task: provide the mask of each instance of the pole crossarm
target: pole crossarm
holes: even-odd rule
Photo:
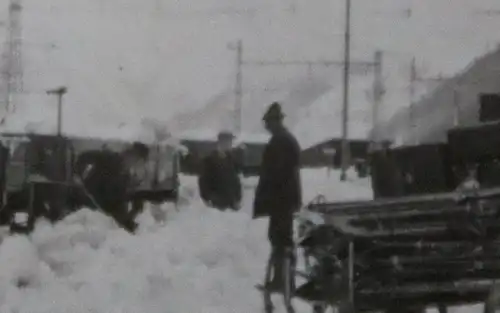
[[[273,66],[296,65],[314,65],[337,66],[344,66],[345,62],[341,61],[331,60],[318,60],[314,61],[300,60],[261,60],[263,61],[255,60],[247,60],[242,62],[243,65],[266,66]],[[375,62],[369,61],[351,61],[350,64],[353,65],[372,67],[376,66]]]
[[[49,95],[64,95],[67,91],[67,87],[66,87],[62,86],[64,87],[59,87],[54,89],[48,90],[45,92]]]

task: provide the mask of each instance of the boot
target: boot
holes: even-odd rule
[[[273,261],[273,277],[271,281],[267,283],[266,288],[267,289],[272,292],[280,292],[284,291],[284,283],[285,281],[284,276],[284,272],[283,259],[281,256],[277,256]]]

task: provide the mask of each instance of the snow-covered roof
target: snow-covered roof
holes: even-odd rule
[[[220,130],[205,129],[201,130],[192,130],[179,133],[179,134],[176,136],[182,140],[195,140],[212,141],[216,141],[219,131]],[[262,133],[252,133],[244,132],[235,136],[234,142],[235,144],[244,143],[267,143],[270,137],[268,134]]]
[[[250,143],[266,143],[268,142],[270,138],[270,134],[260,133],[243,133],[239,135],[238,135],[235,140],[235,144]]]
[[[62,131],[63,135],[71,137],[90,138],[99,138],[105,140],[130,141],[137,141],[149,144],[158,143],[157,134],[153,128],[143,125],[140,120],[136,123],[129,123],[113,121],[92,123],[91,121],[83,119],[81,120],[63,121],[63,127]],[[56,135],[57,129],[55,116],[51,116],[52,112],[47,113],[42,110],[30,110],[24,110],[10,114],[3,125],[0,126],[0,133],[13,133],[26,134],[33,133],[43,135]],[[174,146],[178,145],[178,140],[170,135],[167,135],[160,139],[162,143]]]
[[[210,141],[216,141],[217,139],[218,131],[209,129],[205,129],[201,130],[192,130],[180,132],[180,133],[176,136],[182,140],[189,140]]]
[[[340,83],[310,106],[304,109],[299,113],[301,117],[297,124],[291,130],[297,138],[302,149],[306,149],[332,138],[341,138],[342,134],[342,85]],[[371,127],[371,105],[368,94],[371,87],[371,79],[359,79],[351,84],[350,95],[350,99],[348,133],[348,138],[352,140],[363,140],[368,138]]]

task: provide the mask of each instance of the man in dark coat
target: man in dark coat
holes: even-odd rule
[[[134,143],[132,147],[128,149],[121,154],[109,150],[91,151],[82,154],[78,159],[76,166],[76,171],[80,177],[85,188],[86,196],[90,201],[90,205],[102,210],[113,218],[120,226],[133,233],[138,225],[134,222],[136,214],[129,214],[128,209],[129,196],[128,192],[130,188],[134,183],[130,171],[131,167],[136,163],[145,161],[150,151],[146,145],[139,143]]]
[[[283,124],[283,115],[280,104],[275,102],[271,104],[263,119],[266,129],[273,135],[265,148],[262,159],[260,175],[254,201],[254,218],[270,216],[269,224],[268,237],[272,247],[271,261],[273,260],[274,277],[267,288],[280,291],[284,286],[284,271],[283,264],[293,244],[293,216],[300,208],[302,201],[302,191],[300,175],[300,147],[296,139],[286,128]]]
[[[203,200],[208,206],[224,211],[228,209],[238,210],[240,206],[242,195],[242,188],[237,163],[232,152],[232,147],[233,135],[229,132],[221,132],[218,136],[217,149],[203,159],[203,163],[198,180],[200,195]]]

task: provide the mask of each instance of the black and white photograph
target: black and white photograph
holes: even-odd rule
[[[0,313],[485,313],[500,312],[500,0],[0,0]]]

